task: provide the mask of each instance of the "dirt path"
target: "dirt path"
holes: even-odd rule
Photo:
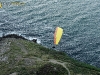
[[[1,55],[9,50],[10,43],[9,43],[7,39],[3,41],[0,41],[0,55]]]
[[[63,62],[63,63],[56,61],[58,60],[52,59],[48,59],[50,60],[46,62],[51,62],[52,63],[61,65],[68,71],[68,75],[71,75],[69,70],[66,66],[65,64],[67,64]],[[35,61],[44,61],[42,59],[35,57],[38,59]]]
[[[10,50],[9,45],[10,47],[10,43],[8,39],[5,40],[1,41],[0,42],[0,61],[5,61],[9,58],[5,55],[3,55],[4,53]]]
[[[69,70],[66,66],[66,64],[65,66],[66,62],[61,62],[63,63],[56,61],[58,60],[52,59],[48,59],[50,60],[46,62],[51,62],[52,63],[61,65],[68,71],[68,75],[71,75]],[[40,58],[36,57],[37,60],[34,61],[44,61]]]
[[[18,47],[22,49],[21,50],[25,53],[23,54],[28,54],[28,53],[24,45],[15,39],[14,38],[12,39],[7,39],[3,41],[0,41],[0,55],[1,55],[7,51],[8,51],[10,46],[11,42],[15,42]],[[46,62],[49,62],[61,65],[68,71],[68,75],[71,75],[69,70],[66,66],[65,64],[67,63],[63,62],[62,63],[58,61],[53,59],[48,59],[50,60]],[[44,61],[40,58],[36,57],[33,58],[36,60],[32,60],[28,58],[23,58],[26,60],[31,61],[29,62],[40,61]],[[2,60],[6,57],[2,57],[1,59],[0,57],[0,60]]]
[[[15,39],[13,39],[13,40],[20,49],[21,47],[21,49],[25,54],[29,54],[28,53],[24,45]]]
[[[68,72],[68,75],[71,75],[69,69],[66,67],[64,61],[63,63],[56,61],[58,60],[51,59],[48,61],[53,63],[62,65]]]
[[[28,54],[28,53],[24,45],[18,42],[17,41],[17,46],[19,46],[24,53],[27,54]]]

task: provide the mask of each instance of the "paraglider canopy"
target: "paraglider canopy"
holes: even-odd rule
[[[2,8],[2,3],[0,1],[0,8]]]
[[[5,4],[8,5],[13,5],[17,6],[20,5],[24,5],[26,3],[18,1],[13,1],[15,2],[7,2],[9,3],[4,2],[0,2],[0,8],[2,8]]]
[[[15,2],[11,2],[11,5],[21,5],[26,4],[24,2],[16,1]]]
[[[54,44],[57,45],[58,45],[59,42],[61,38],[63,33],[63,29],[59,27],[56,27],[54,35]]]

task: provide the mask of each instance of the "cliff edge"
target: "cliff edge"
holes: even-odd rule
[[[0,39],[0,75],[100,75],[100,68],[97,68],[93,66],[77,61],[71,58],[65,54],[66,53],[61,52],[46,48],[38,44],[28,40],[20,36],[14,35],[7,35],[9,36],[5,36],[1,38]]]

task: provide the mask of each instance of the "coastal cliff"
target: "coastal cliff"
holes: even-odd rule
[[[77,61],[71,58],[64,53],[63,52],[55,51],[56,50],[46,48],[38,44],[33,42],[34,41],[30,41],[21,36],[20,36],[13,34],[11,35],[4,36],[0,38],[0,75],[100,75],[100,68],[97,68],[93,66]]]

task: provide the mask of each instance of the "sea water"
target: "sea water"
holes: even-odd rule
[[[16,1],[22,2],[25,4],[21,5],[13,5],[10,3],[15,1],[17,0],[10,0],[8,1],[4,0],[0,0],[1,4],[2,2],[2,8],[0,8],[0,36],[3,34],[7,35],[12,33],[21,35],[29,39],[36,38],[40,40],[39,43],[40,43],[44,46],[50,48],[54,45],[53,42],[55,28],[59,26],[59,27],[63,28],[64,32],[62,37],[59,43],[55,48],[55,50],[63,51],[71,57],[77,60],[88,63],[95,66],[100,67],[100,0],[19,0]]]

